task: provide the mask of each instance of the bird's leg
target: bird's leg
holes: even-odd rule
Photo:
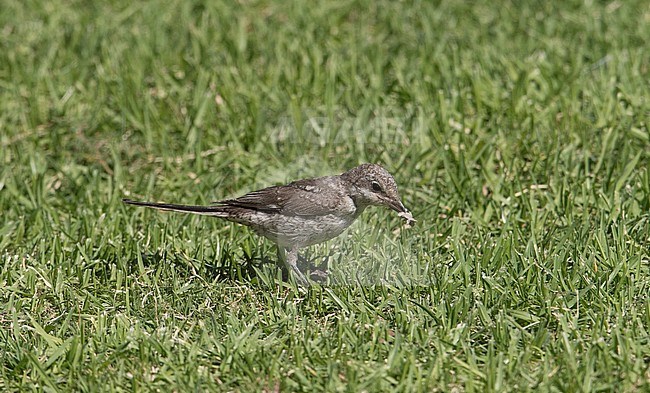
[[[327,268],[328,264],[328,258],[334,253],[330,250],[330,254],[324,258],[324,259],[318,267],[314,262],[318,257],[310,259],[305,258],[305,257],[298,254],[297,259],[303,269],[307,268],[311,271],[309,276],[312,281],[321,282],[319,283],[325,282],[328,276]]]
[[[306,278],[301,271],[297,268],[298,252],[298,247],[294,246],[292,248],[288,249],[285,258],[285,263],[288,269],[293,272],[294,276],[299,284],[305,286],[310,286]]]

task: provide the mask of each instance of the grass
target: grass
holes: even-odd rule
[[[398,2],[361,0],[305,5],[301,2],[156,2],[11,1],[3,3],[0,26],[0,391],[206,391],[614,391],[641,392],[650,390],[650,136],[649,9],[645,1],[607,2]],[[121,204],[121,197],[199,204],[299,178],[341,172],[363,162],[380,162],[396,176],[404,201],[419,221],[415,228],[403,229],[395,214],[374,208],[339,238],[304,251],[318,263],[328,263],[337,277],[360,277],[362,283],[300,289],[281,279],[272,245],[240,227],[216,220],[135,209]]]

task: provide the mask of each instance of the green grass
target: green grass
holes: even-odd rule
[[[2,2],[0,18],[0,391],[49,391],[444,391],[611,391],[644,392],[650,390],[650,56],[650,9],[645,1],[496,2],[336,1],[306,6],[301,2],[160,2],[10,1]],[[380,162],[396,176],[404,201],[419,222],[413,229],[404,229],[394,213],[372,208],[340,238],[304,251],[307,257],[330,265],[334,278],[360,277],[360,282],[301,289],[281,280],[272,244],[235,225],[199,217],[154,212],[122,205],[121,197],[202,204],[298,178],[342,172],[362,162]]]

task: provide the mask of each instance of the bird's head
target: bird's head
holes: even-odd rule
[[[350,193],[358,207],[362,209],[368,206],[384,206],[396,211],[410,223],[415,222],[410,213],[402,203],[395,180],[391,174],[381,166],[374,164],[362,164],[340,175],[352,186]]]

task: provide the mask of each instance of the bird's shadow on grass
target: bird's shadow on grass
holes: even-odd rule
[[[228,251],[224,252],[221,257],[214,260],[208,260],[190,259],[164,251],[153,253],[144,253],[140,256],[143,267],[156,269],[163,265],[172,266],[179,275],[189,277],[199,275],[206,281],[215,282],[233,282],[248,283],[258,281],[260,272],[280,278],[285,282],[289,281],[290,273],[285,266],[282,258],[276,253],[260,251],[254,255],[250,255],[245,252],[241,255]],[[327,277],[327,261],[331,255],[322,255],[306,257],[300,256],[298,262],[300,270],[306,273],[309,272],[311,279],[316,282],[324,282]],[[129,273],[135,273],[140,262],[136,259],[130,262]]]

